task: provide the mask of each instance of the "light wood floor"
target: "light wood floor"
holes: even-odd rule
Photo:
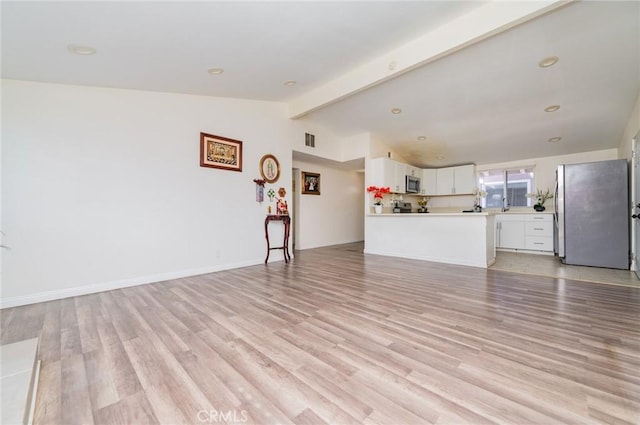
[[[255,423],[338,424],[489,424],[638,424],[640,420],[640,289],[361,254],[360,244],[300,251],[289,266],[279,262],[4,310],[1,314],[2,344],[40,335],[42,367],[35,424]]]

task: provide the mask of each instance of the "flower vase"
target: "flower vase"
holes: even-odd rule
[[[537,204],[533,206],[534,210],[540,212],[545,211],[545,207],[543,205]]]
[[[381,214],[382,212],[382,205],[374,205],[374,210],[375,214]]]

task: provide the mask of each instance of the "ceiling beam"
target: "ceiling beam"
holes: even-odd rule
[[[380,56],[373,60],[349,71],[341,76],[305,93],[289,102],[289,117],[293,119],[299,118],[309,113],[408,72],[508,29],[572,2],[574,0],[539,0],[537,1],[493,1],[432,31]]]

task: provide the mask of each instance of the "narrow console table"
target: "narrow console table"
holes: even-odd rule
[[[265,221],[265,236],[267,244],[267,255],[265,261],[265,265],[268,262],[269,256],[271,250],[281,249],[283,250],[285,263],[289,262],[291,258],[288,249],[288,244],[290,232],[290,227],[291,221],[290,216],[286,215],[267,215]],[[278,247],[271,247],[269,237],[268,226],[271,221],[282,221],[284,228],[284,234],[283,245]]]

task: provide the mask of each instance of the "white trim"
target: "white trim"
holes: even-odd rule
[[[146,284],[154,283],[186,277],[193,276],[260,264],[264,264],[264,259],[254,260],[212,267],[199,268],[146,276],[74,287],[37,293],[28,295],[0,299],[0,309],[25,305],[77,296],[90,294]],[[279,258],[272,261],[284,261]]]
[[[37,360],[35,366],[33,377],[32,384],[30,391],[30,398],[29,411],[26,423],[26,425],[33,425],[35,414],[36,399],[38,387],[41,368],[41,360]]]

